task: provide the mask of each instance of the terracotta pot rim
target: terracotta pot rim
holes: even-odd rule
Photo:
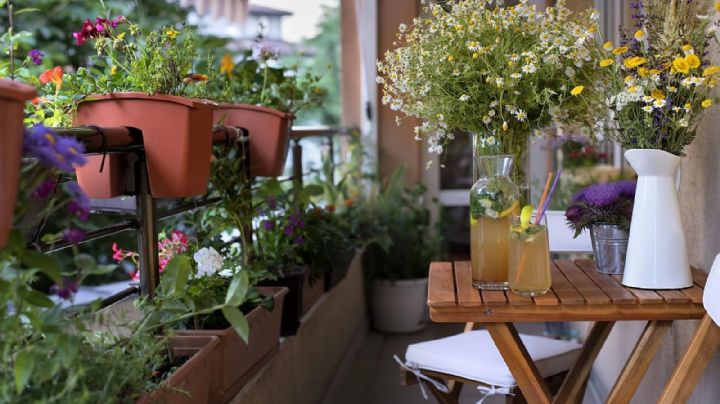
[[[289,112],[285,112],[272,108],[261,106],[248,104],[244,104],[220,103],[217,108],[218,110],[229,109],[234,109],[251,110],[265,113],[275,115],[282,118],[293,119],[296,117]]]
[[[36,89],[29,85],[11,80],[7,79],[0,79],[0,99],[8,99],[23,102],[35,98],[37,95]]]
[[[117,92],[119,93],[99,94],[93,94],[85,96],[79,103],[104,100],[127,99],[165,101],[199,109],[217,109],[217,104],[207,100],[202,100],[173,95],[161,94],[151,94],[140,92]]]

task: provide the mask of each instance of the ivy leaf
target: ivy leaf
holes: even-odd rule
[[[24,388],[31,376],[33,371],[34,365],[34,361],[30,352],[23,350],[18,353],[15,359],[14,371],[15,375],[15,383],[17,392],[20,393],[24,390]]]
[[[31,269],[38,269],[44,273],[56,283],[62,283],[61,270],[59,264],[51,257],[37,251],[31,250],[25,250],[20,257],[21,262],[27,267]]]
[[[225,318],[231,325],[236,332],[241,338],[244,342],[248,343],[249,335],[249,326],[248,322],[246,318],[241,311],[234,307],[223,307],[222,311]]]
[[[225,302],[226,306],[237,307],[243,303],[247,294],[249,286],[249,279],[246,271],[241,271],[234,276],[227,290]]]

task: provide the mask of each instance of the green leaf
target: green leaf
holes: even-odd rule
[[[24,9],[20,9],[14,12],[14,15],[18,15],[30,12],[34,12],[39,11],[41,10],[37,8],[22,8]]]
[[[97,261],[90,254],[79,253],[74,257],[74,261],[77,268],[84,272],[94,270],[97,265]]]
[[[56,260],[40,252],[32,250],[25,250],[20,257],[22,264],[31,269],[38,269],[44,273],[55,282],[58,283],[62,282],[61,271],[60,267]]]
[[[22,392],[24,388],[31,376],[33,371],[34,365],[34,361],[30,352],[23,350],[18,353],[15,359],[14,371],[15,375],[15,381],[16,389],[18,393]]]
[[[62,362],[63,366],[67,368],[71,366],[77,355],[81,343],[78,337],[64,334],[59,337],[57,346],[59,355]]]
[[[28,303],[32,305],[41,307],[50,308],[54,306],[53,301],[44,294],[40,292],[33,290],[20,290],[19,293],[22,299],[23,299]]]
[[[225,318],[231,325],[238,335],[247,343],[249,338],[249,325],[246,318],[241,311],[234,307],[224,307],[222,311]]]
[[[232,279],[227,291],[226,296],[225,303],[227,306],[236,307],[240,306],[244,301],[248,291],[249,285],[249,280],[247,271],[240,271]]]
[[[167,265],[161,277],[160,284],[162,290],[168,295],[176,294],[183,290],[187,284],[191,273],[191,266],[189,257],[181,255],[173,257]]]

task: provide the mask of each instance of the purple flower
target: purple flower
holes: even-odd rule
[[[277,201],[275,197],[271,196],[270,196],[266,198],[266,202],[268,206],[271,210],[273,210],[277,209]]]
[[[52,180],[45,180],[39,185],[33,193],[33,196],[40,199],[46,199],[52,194],[54,190],[56,185],[56,181]]]
[[[28,55],[32,60],[32,61],[35,65],[39,65],[42,64],[44,53],[42,52],[38,49],[32,49],[28,54]]]
[[[582,211],[580,207],[576,205],[574,205],[567,209],[566,214],[566,219],[571,222],[575,223],[579,221],[582,217]]]
[[[65,172],[72,172],[75,167],[85,164],[86,160],[84,154],[84,146],[73,138],[59,136],[49,129],[41,125],[36,125],[26,130],[23,140],[23,152],[26,156],[37,159],[45,166],[56,168]]]
[[[84,146],[75,139],[68,137],[58,137],[58,141],[55,145],[55,150],[57,154],[57,158],[61,166],[67,170],[64,171],[73,171],[75,167],[83,166],[86,162],[86,159],[84,155]]]
[[[619,194],[617,187],[615,183],[601,183],[599,184],[595,184],[587,188],[585,192],[585,200],[590,206],[601,207],[609,205],[617,201]]]
[[[634,199],[635,194],[636,190],[637,180],[623,180],[617,182],[616,185],[619,193],[621,197],[624,197]]]
[[[300,245],[304,244],[304,239],[302,235],[300,235],[296,237],[294,241],[295,244]]]
[[[83,230],[76,228],[69,228],[63,232],[62,238],[66,241],[72,243],[77,243],[82,241],[86,238],[86,234]]]
[[[295,230],[295,227],[291,224],[289,224],[284,227],[284,234],[291,237]]]
[[[118,25],[126,21],[124,16],[118,16],[114,18],[113,18],[111,22],[112,29],[113,28],[117,28]]]
[[[252,48],[252,58],[258,60],[264,61],[273,60],[278,58],[279,54],[278,50],[274,48],[270,45],[261,43],[256,43]]]
[[[585,201],[585,193],[587,188],[586,188],[577,192],[572,196],[571,200],[571,204],[576,204],[574,203]]]
[[[274,221],[268,220],[263,220],[262,222],[263,226],[266,230],[270,230],[274,229],[275,225]]]
[[[90,200],[75,181],[66,183],[66,189],[73,199],[68,203],[67,208],[69,212],[76,216],[81,220],[86,221],[90,212]]]
[[[50,293],[56,295],[65,300],[70,300],[75,294],[78,290],[78,283],[68,278],[64,278],[61,285],[55,284],[50,288]]]

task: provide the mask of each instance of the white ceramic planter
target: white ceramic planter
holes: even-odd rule
[[[684,234],[680,216],[675,180],[681,158],[661,150],[647,150],[633,149],[625,151],[625,157],[638,175],[638,179],[623,279],[622,283],[626,286],[645,289],[678,289],[692,286],[692,281]]]
[[[371,295],[371,309],[372,323],[377,330],[390,333],[409,333],[419,331],[427,325],[427,278],[391,281],[387,280],[373,280]]]

